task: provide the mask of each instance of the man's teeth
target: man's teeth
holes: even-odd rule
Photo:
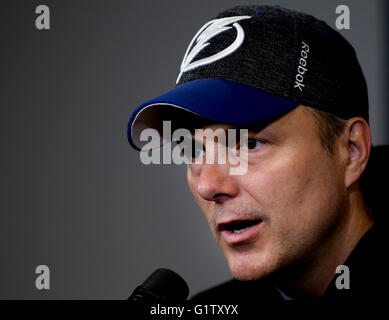
[[[245,228],[237,230],[232,230],[234,231],[232,232],[237,234],[243,232],[249,228],[250,227],[245,227]]]

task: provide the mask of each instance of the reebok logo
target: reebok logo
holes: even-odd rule
[[[308,71],[308,68],[306,68],[309,49],[308,45],[302,41],[301,57],[299,61],[299,65],[297,69],[296,79],[294,88],[298,88],[301,92],[305,86],[303,83],[304,79],[303,75]]]

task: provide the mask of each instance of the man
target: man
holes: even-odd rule
[[[224,254],[235,279],[197,295],[195,301],[250,301],[313,298],[364,297],[379,295],[384,284],[371,278],[371,271],[379,272],[383,267],[376,249],[380,244],[375,216],[360,183],[369,159],[371,147],[371,136],[368,120],[368,103],[366,83],[353,48],[340,34],[312,16],[283,8],[268,6],[239,6],[224,11],[200,29],[190,43],[182,62],[176,88],[139,106],[133,113],[129,121],[128,136],[130,144],[139,150],[146,145],[140,134],[144,128],[154,128],[162,133],[162,120],[172,120],[176,127],[221,130],[244,128],[249,129],[245,144],[237,144],[238,151],[247,153],[246,172],[233,176],[230,170],[232,163],[189,163],[187,173],[188,185],[209,224],[214,237]],[[193,159],[204,158],[209,151],[204,143],[203,149],[194,155]]]

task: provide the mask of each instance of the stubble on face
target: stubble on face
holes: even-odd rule
[[[254,135],[268,142],[250,154],[247,174],[239,176],[230,176],[226,168],[204,165],[193,170],[189,165],[187,174],[189,187],[209,224],[213,235],[226,257],[232,274],[239,280],[255,280],[276,273],[291,266],[308,265],[319,251],[330,245],[330,240],[342,216],[346,193],[343,183],[341,160],[335,155],[331,156],[322,148],[313,118],[301,106],[269,124]],[[216,224],[224,217],[241,218],[258,218],[262,220],[257,234],[250,240],[234,245],[225,242]],[[215,128],[228,126],[216,124],[208,127]]]

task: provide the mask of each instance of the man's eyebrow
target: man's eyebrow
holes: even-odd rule
[[[229,139],[229,135],[228,130],[236,130],[235,135],[236,142],[237,141],[239,141],[241,137],[241,130],[247,130],[247,134],[250,135],[248,136],[258,134],[264,128],[256,128],[248,129],[244,126],[240,127],[234,126],[233,127],[223,128],[197,128],[204,131],[208,129],[215,131],[218,130],[223,130],[225,135],[226,141]],[[190,139],[191,137],[192,142],[198,142],[202,143],[205,142],[200,140],[206,138],[206,134],[200,134],[200,137],[197,136],[194,129],[193,128],[193,132],[191,129],[191,134]],[[218,137],[218,134],[213,137]]]
[[[181,121],[180,124],[185,126],[180,127],[187,129],[190,133],[189,138],[194,142],[200,142],[199,139],[196,139],[196,130],[205,130],[209,129],[214,131],[219,130],[223,130],[228,140],[228,130],[232,129],[236,130],[236,140],[239,140],[240,138],[241,129],[246,129],[249,135],[257,134],[264,130],[272,120],[268,121],[263,121],[249,124],[239,125],[232,125],[226,124],[227,127],[220,127],[210,128],[209,126],[215,125],[219,123],[217,123],[207,119],[199,118],[193,117],[195,118],[191,118],[192,121],[186,123]],[[173,131],[180,128],[177,122],[173,127]],[[202,134],[200,138],[205,136]]]

